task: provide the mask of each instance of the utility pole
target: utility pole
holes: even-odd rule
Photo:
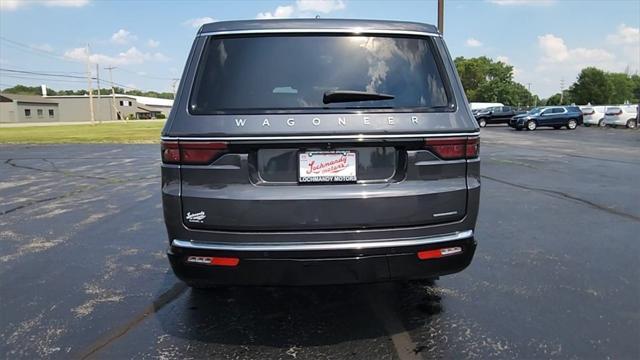
[[[90,57],[90,50],[89,45],[88,43],[86,47],[87,61],[87,78],[88,82],[89,102],[90,112],[91,124],[94,125],[95,123],[95,118],[93,102],[93,93],[91,76]]]
[[[99,64],[96,63],[96,72],[97,90],[98,88],[97,93],[98,101],[96,105],[96,112],[100,115],[101,92],[100,80],[99,71]],[[98,122],[102,124],[102,120],[100,116],[98,116]]]
[[[560,105],[564,104],[563,103],[564,89],[564,78],[561,78],[560,83],[560,87],[561,91],[560,95],[561,95],[560,101]]]
[[[173,95],[173,99],[175,99],[176,93],[176,86],[177,82],[181,79],[174,78],[173,80],[172,78],[172,82],[171,86]]]
[[[438,30],[442,35],[444,31],[444,0],[438,0]]]
[[[109,71],[110,81],[111,85],[112,99],[112,106],[113,112],[111,113],[112,115],[112,120],[117,120],[113,118],[115,113],[116,118],[119,113],[117,108],[116,105],[115,93],[113,79],[112,74],[112,70],[116,68],[117,67],[112,66],[104,68]],[[121,116],[121,117],[124,121],[124,117]]]

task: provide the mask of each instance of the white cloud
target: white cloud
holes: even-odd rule
[[[506,56],[497,56],[496,59],[499,62],[501,62],[506,64],[510,64],[510,59]]]
[[[346,7],[344,1],[340,0],[296,0],[296,6],[298,11],[302,12],[329,13],[337,10],[341,10]]]
[[[547,34],[538,37],[538,44],[543,53],[542,61],[549,63],[560,63],[564,62],[577,63],[590,63],[594,64],[606,62],[614,59],[615,55],[601,48],[576,48],[572,49],[568,48],[563,39],[552,34]]]
[[[269,12],[262,12],[257,14],[256,18],[259,19],[285,18],[291,17],[291,16],[294,12],[294,7],[289,5],[290,6],[278,6],[273,13]]]
[[[160,52],[150,53],[142,52],[135,47],[130,47],[127,51],[118,53],[117,55],[113,56],[97,53],[92,53],[89,57],[90,63],[97,63],[107,65],[116,65],[141,64],[147,61],[165,62],[169,60],[169,58]],[[69,50],[64,53],[65,57],[70,59],[83,61],[87,60],[87,49],[83,47],[81,48],[76,48]]]
[[[283,5],[279,6],[272,12],[269,11],[265,12],[261,12],[257,14],[256,19],[290,18],[301,17],[308,17],[318,15],[319,13],[326,14],[347,8],[343,0],[297,0],[293,5]]]
[[[209,23],[217,21],[211,17],[206,16],[206,17],[195,18],[187,20],[183,22],[183,25],[188,26],[190,26],[194,28],[199,28],[203,25]]]
[[[552,34],[547,34],[542,36],[538,36],[538,44],[544,55],[543,60],[546,62],[561,62],[568,58],[569,54],[567,46],[565,44],[563,39]]]
[[[607,41],[616,44],[633,44],[637,45],[640,44],[640,28],[635,28],[628,26],[624,24],[618,25],[618,30],[615,34],[611,34],[607,36]]]
[[[482,42],[474,38],[470,38],[465,41],[466,45],[470,47],[480,47],[484,44]]]
[[[531,71],[521,74],[517,80],[523,83],[531,82],[540,96],[546,97],[559,92],[561,78],[564,79],[565,89],[569,87],[575,80],[580,71],[585,67],[594,66],[603,70],[613,72],[623,72],[628,68],[632,73],[640,69],[640,44],[636,45],[631,42],[624,46],[624,42],[629,37],[622,34],[634,34],[621,26],[615,34],[616,38],[611,38],[612,42],[605,42],[604,37],[599,39],[592,39],[589,43],[598,44],[602,47],[595,48],[573,47],[561,37],[553,34],[538,35],[538,50],[537,63],[530,64]],[[613,43],[614,39],[621,42],[620,46]],[[629,50],[635,47],[635,52]]]
[[[137,40],[137,36],[133,35],[128,31],[124,29],[119,29],[118,31],[111,35],[111,42],[118,44],[128,44],[129,42]]]
[[[502,6],[517,6],[521,5],[526,6],[547,6],[555,4],[557,2],[554,0],[486,0],[491,3]]]
[[[0,10],[14,10],[32,5],[42,5],[50,7],[82,7],[88,4],[90,0],[0,0]]]
[[[157,48],[160,44],[160,42],[152,39],[149,39],[146,44],[148,48]]]

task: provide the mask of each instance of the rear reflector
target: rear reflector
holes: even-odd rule
[[[451,137],[449,138],[440,138],[426,139],[425,144],[426,148],[442,159],[447,160],[478,158],[479,152],[479,137]]]
[[[189,142],[167,141],[162,141],[161,145],[162,153],[162,159],[164,163],[174,164],[199,165],[209,164],[226,152],[227,148],[227,143],[223,142]]]
[[[462,247],[451,247],[445,248],[440,249],[430,250],[421,251],[417,253],[419,259],[422,260],[435,259],[458,254],[462,252]]]
[[[239,258],[223,257],[216,257],[194,256],[190,256],[186,259],[188,263],[192,263],[205,265],[218,266],[223,266],[234,267],[239,264]]]

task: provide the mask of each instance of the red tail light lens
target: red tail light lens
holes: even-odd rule
[[[441,138],[427,139],[425,143],[426,148],[442,159],[447,160],[478,158],[479,152],[479,137],[452,137],[450,138]]]
[[[222,142],[180,142],[181,160],[182,164],[208,164],[226,152],[227,144]]]
[[[180,162],[180,154],[179,145],[177,141],[162,141],[161,145],[162,159],[164,163],[176,164]]]
[[[467,138],[466,153],[466,158],[469,159],[476,158],[479,156],[480,140],[477,136],[473,138]]]
[[[189,142],[163,141],[161,145],[162,151],[162,159],[164,163],[175,164],[198,165],[209,164],[227,151],[227,143],[221,142]]]

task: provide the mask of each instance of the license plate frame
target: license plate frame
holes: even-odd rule
[[[353,183],[357,182],[357,152],[348,150],[335,150],[330,151],[301,151],[298,155],[298,182],[302,184],[319,183]]]

